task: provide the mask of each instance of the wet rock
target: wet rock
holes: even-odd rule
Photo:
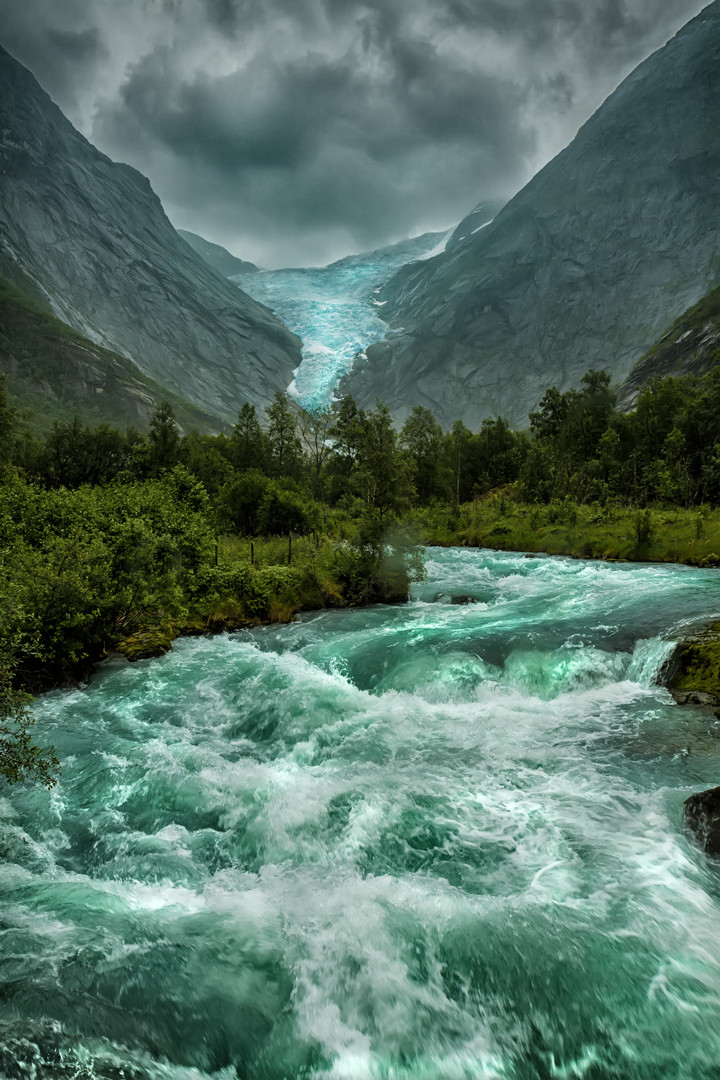
[[[668,689],[677,703],[683,705],[693,705],[714,709],[720,716],[720,624],[714,623],[697,630],[680,643],[660,671],[659,682]]]
[[[691,796],[684,802],[684,817],[686,826],[696,839],[707,854],[714,857],[720,857],[720,787],[716,787]]]
[[[478,599],[468,594],[451,594],[442,592],[436,594],[434,598],[434,602],[455,605],[467,605],[476,603]]]
[[[172,648],[173,632],[164,628],[150,628],[146,630],[140,631],[117,644],[116,651],[125,656],[128,661],[132,662],[162,656]]]
[[[677,703],[683,705],[695,705],[717,709],[720,705],[720,697],[716,694],[705,691],[682,691],[676,690],[671,691],[672,695]]]

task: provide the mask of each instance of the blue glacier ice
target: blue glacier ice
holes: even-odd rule
[[[375,297],[383,283],[402,266],[410,262],[431,257],[442,252],[450,232],[430,233],[367,253],[349,256],[321,268],[288,268],[231,277],[247,293],[273,310],[303,341],[302,361],[288,390],[303,408],[311,410],[329,404],[339,380],[352,368],[355,357],[371,344],[383,339],[389,327],[381,318],[382,305]]]

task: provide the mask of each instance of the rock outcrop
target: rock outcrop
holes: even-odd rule
[[[265,407],[276,390],[286,389],[301,358],[299,340],[269,311],[211,269],[173,229],[147,179],[131,167],[110,161],[78,133],[27,70],[0,48],[0,274],[11,278],[19,267],[61,319],[101,345],[133,360],[142,372],[214,415],[232,423],[243,400]]]
[[[720,363],[720,286],[689,309],[665,332],[655,344],[635,366],[621,389],[619,403],[631,408],[642,386],[653,376],[703,375]]]
[[[686,826],[707,854],[716,858],[720,857],[720,787],[716,787],[693,795],[684,802],[684,816]]]
[[[367,349],[368,361],[357,364],[344,386],[364,406],[381,397],[401,420],[414,404],[429,406],[446,425],[460,417],[473,426],[486,416],[500,414],[522,427],[548,385],[575,386],[588,368],[605,368],[617,379],[622,379],[669,324],[720,282],[720,123],[720,0],[715,0],[661,49],[640,65],[581,129],[572,143],[535,176],[484,229],[466,227],[442,255],[400,270],[381,292],[382,314],[393,330],[386,341]]]

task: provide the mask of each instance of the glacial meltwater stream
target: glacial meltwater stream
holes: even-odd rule
[[[711,712],[678,707],[652,680],[685,625],[720,612],[720,573],[679,567],[614,565],[450,549],[429,554],[427,578],[407,606],[308,614],[293,624],[209,639],[185,639],[161,660],[104,667],[86,690],[49,694],[37,707],[39,739],[54,742],[64,765],[57,789],[2,791],[0,895],[0,1075],[27,1080],[201,1080],[294,1080],[298,1077],[547,1080],[716,1080],[720,1075],[720,873],[682,831],[682,801],[688,794],[720,782],[720,732]]]

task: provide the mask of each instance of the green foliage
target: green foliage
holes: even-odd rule
[[[319,506],[313,501],[297,493],[282,487],[276,483],[270,483],[266,489],[258,513],[258,523],[261,534],[267,536],[280,536],[305,535],[321,528],[321,514]]]
[[[139,435],[131,428],[125,434],[105,423],[93,429],[81,423],[77,416],[69,422],[56,421],[44,442],[34,453],[26,447],[23,462],[26,468],[49,486],[76,488],[84,484],[96,485],[113,480],[129,468],[133,457],[133,451],[140,441]]]
[[[400,443],[409,453],[411,465],[411,477],[417,497],[423,504],[440,494],[440,471],[442,463],[441,451],[443,432],[430,410],[421,406],[416,406],[411,412],[401,431]]]
[[[275,477],[298,477],[302,470],[302,447],[299,435],[296,413],[286,395],[276,391],[273,403],[266,411],[267,425],[268,466],[271,475]]]
[[[221,489],[218,500],[218,519],[221,529],[247,536],[257,536],[260,531],[260,513],[266,493],[270,485],[270,480],[254,468],[233,476]]]
[[[34,744],[32,730],[34,723],[30,710],[32,700],[30,696],[14,688],[8,675],[5,671],[0,677],[0,778],[9,785],[29,780],[37,782],[49,788],[55,786],[59,769],[59,763],[53,748],[43,749]]]
[[[156,476],[167,470],[172,468],[178,463],[180,454],[180,435],[179,430],[172,407],[168,401],[163,400],[157,406],[151,419],[147,443],[148,449],[147,467],[149,475]]]
[[[254,405],[245,402],[238,413],[238,419],[228,443],[228,453],[229,459],[234,469],[242,471],[250,469],[259,470],[263,469],[268,453],[265,436],[261,428]]]
[[[351,476],[351,489],[357,493],[364,505],[365,512],[378,523],[386,522],[410,505],[414,492],[411,475],[411,462],[398,451],[398,437],[393,427],[389,409],[378,401],[375,409],[358,415],[355,432],[355,461]]]
[[[213,545],[207,493],[181,466],[161,480],[104,487],[46,490],[18,479],[6,485],[0,518],[0,594],[14,599],[4,627],[4,639],[21,643],[18,674],[26,684],[39,687],[86,675],[105,650],[159,612],[178,618],[184,613],[183,593],[188,575],[212,557]]]
[[[653,531],[653,527],[652,516],[649,509],[645,509],[636,513],[633,521],[635,545],[637,549],[641,549],[646,548],[652,539]]]

